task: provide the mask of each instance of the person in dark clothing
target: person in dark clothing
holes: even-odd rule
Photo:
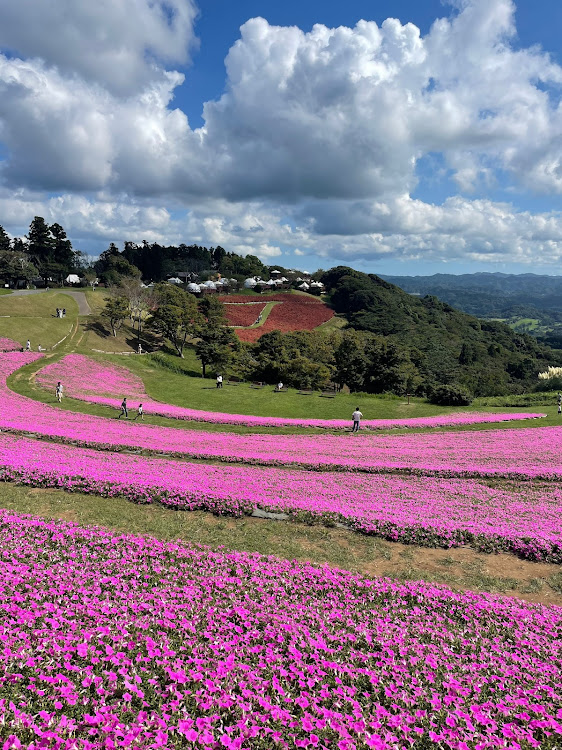
[[[127,420],[128,418],[128,412],[127,399],[125,396],[121,404],[121,411],[118,417],[120,419],[123,414]]]

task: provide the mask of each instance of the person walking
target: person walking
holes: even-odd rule
[[[218,374],[216,378],[216,385],[217,389],[221,389],[223,386],[223,379],[222,375]]]
[[[63,402],[62,401],[63,393],[63,387],[61,382],[59,381],[57,384],[55,391],[56,398],[59,403]]]
[[[362,414],[359,409],[359,407],[356,407],[356,409],[353,413],[352,416],[353,422],[352,433],[355,433],[359,431],[360,425],[360,421],[363,415]]]
[[[128,412],[127,399],[125,396],[121,404],[121,411],[118,417],[119,420],[123,414],[127,420],[128,418]]]
[[[143,408],[143,404],[141,403],[138,408],[137,414],[135,417],[134,421],[136,421],[136,419],[140,417],[141,421],[144,421],[144,415]]]
[[[26,343],[26,351],[31,351],[31,346],[29,338]]]

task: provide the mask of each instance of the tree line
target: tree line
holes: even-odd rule
[[[81,252],[75,251],[62,226],[56,222],[48,226],[43,217],[36,216],[30,224],[28,235],[24,238],[17,237],[10,239],[4,228],[0,225],[0,276],[10,286],[27,285],[41,277],[46,285],[51,279],[60,284],[71,273],[83,273],[85,269],[85,257]]]

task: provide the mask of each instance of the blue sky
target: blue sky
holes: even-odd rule
[[[64,225],[75,246],[94,256],[114,241],[195,242],[258,255],[267,262],[310,270],[344,263],[379,274],[492,271],[559,273],[562,250],[562,108],[559,101],[562,82],[562,4],[557,0],[374,0],[277,2],[196,0],[61,0],[55,5],[36,0],[0,4],[0,222],[12,236],[24,234],[34,214]]]

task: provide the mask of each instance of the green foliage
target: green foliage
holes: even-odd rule
[[[38,270],[35,265],[31,262],[29,256],[25,253],[8,250],[9,251],[0,250],[0,278],[12,286],[17,286],[19,282],[29,283],[37,276]]]
[[[195,338],[198,334],[201,321],[201,316],[198,309],[196,297],[177,287],[166,284],[159,284],[154,290],[157,302],[148,322],[149,327],[154,331],[166,337],[171,342],[179,356],[183,358],[183,351],[187,340]]]
[[[94,264],[94,269],[101,282],[107,286],[119,285],[124,278],[140,278],[140,271],[125,258],[119,251],[115,244],[111,243],[108,249],[101,254],[98,260]]]
[[[469,405],[472,401],[472,397],[467,391],[456,385],[440,385],[430,394],[429,399],[430,403],[443,406],[464,406]]]
[[[11,251],[11,245],[9,237],[4,229],[0,224],[0,253],[2,252]]]
[[[55,223],[49,227],[43,217],[36,216],[31,223],[28,236],[28,245],[26,249],[12,242],[12,250],[19,251],[26,250],[30,258],[47,284],[49,277],[60,283],[77,267],[79,255],[73,250],[72,245],[60,223]]]
[[[28,237],[29,242],[28,247],[29,254],[40,268],[51,259],[54,248],[54,240],[51,234],[48,226],[43,217],[35,216],[30,225]]]
[[[102,317],[106,318],[110,324],[113,336],[117,337],[117,332],[121,327],[125,319],[131,315],[129,302],[123,295],[116,296],[107,298],[105,307],[102,313]]]
[[[239,347],[239,343],[233,330],[226,325],[211,321],[203,323],[199,328],[197,334],[198,340],[195,346],[195,352],[203,367],[203,378],[207,373],[207,367],[211,367],[216,373],[223,373],[227,370],[233,359],[233,352]]]
[[[421,299],[406,293],[375,275],[367,275],[341,265],[326,272],[321,276],[336,311],[346,316],[350,326],[359,331],[385,338],[387,350],[373,341],[374,352],[361,351],[347,340],[336,360],[341,371],[338,380],[348,379],[357,388],[366,365],[370,372],[361,390],[374,391],[389,390],[428,394],[438,385],[456,384],[465,390],[480,396],[510,393],[532,388],[538,371],[547,364],[557,361],[557,354],[526,334],[518,334],[501,322],[479,320],[456,310],[433,295]],[[345,365],[348,356],[354,357],[353,364]],[[385,373],[382,379],[378,377],[378,367]]]
[[[328,335],[317,332],[293,332],[284,334],[278,331],[265,333],[252,348],[255,361],[251,374],[254,379],[272,383],[282,382],[293,387],[321,388],[331,381],[335,371],[333,339]]]

